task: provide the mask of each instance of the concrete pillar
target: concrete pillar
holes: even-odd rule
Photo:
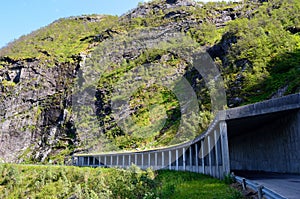
[[[204,147],[204,140],[201,140],[201,154],[202,168],[202,173],[205,174],[205,161],[204,156],[205,158]]]
[[[104,165],[107,166],[107,156],[104,156]]]
[[[216,164],[215,162],[216,166],[215,164],[216,168],[216,175],[219,179],[221,177],[219,173],[219,159],[218,144],[218,137],[216,129],[214,132],[214,138],[215,154],[215,158]]]
[[[220,134],[222,147],[222,155],[223,171],[225,175],[229,174],[230,172],[230,162],[229,155],[228,140],[227,129],[227,125],[225,121],[221,121],[219,125],[220,129]]]
[[[162,168],[164,168],[165,159],[164,155],[164,151],[162,151],[162,166],[161,164]]]
[[[119,155],[117,155],[116,166],[119,166]]]
[[[196,168],[196,172],[199,173],[199,165],[198,158],[199,154],[198,149],[198,143],[195,143],[195,158]]]
[[[87,166],[90,166],[90,157],[88,155],[87,159],[88,157]]]
[[[151,153],[148,153],[148,167],[151,167]]]
[[[211,139],[210,135],[207,136],[208,142],[208,150],[209,164],[209,173],[212,177],[212,159],[211,155],[212,157],[211,143]]]
[[[137,165],[137,154],[134,154],[134,159],[135,157],[134,164]]]
[[[95,156],[92,157],[93,161],[92,165],[94,166],[95,164]]]
[[[189,165],[190,171],[193,171],[192,162],[192,148],[190,145],[189,150]]]
[[[98,165],[101,166],[101,156],[99,156],[98,158],[99,162],[98,160]]]
[[[155,152],[155,162],[154,169],[157,169],[158,163],[158,159],[157,152]]]
[[[128,166],[130,167],[132,163],[131,160],[131,154],[129,154],[128,157]]]
[[[141,153],[141,157],[142,155],[141,160],[141,167],[143,170],[144,164],[144,153]]]
[[[110,165],[113,166],[113,156],[111,154],[110,159]]]
[[[123,153],[122,158],[122,167],[125,168],[125,155]]]
[[[179,160],[178,153],[178,149],[176,149],[176,171],[180,170],[179,169]]]
[[[182,148],[183,158],[183,169],[185,172],[186,168],[186,159],[185,148]]]
[[[172,154],[170,149],[169,154],[169,170],[173,169],[172,168]]]

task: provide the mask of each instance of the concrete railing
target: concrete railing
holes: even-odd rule
[[[156,149],[144,151],[141,151],[99,154],[78,154],[73,156],[73,164],[79,166],[104,167],[115,167],[126,168],[134,164],[143,169],[151,168],[155,170],[164,169],[196,172],[206,174],[221,179],[230,172],[229,163],[228,138],[227,137],[227,126],[225,120],[219,120],[217,116],[216,118],[209,127],[207,131],[192,141],[184,143],[179,145],[166,148]]]

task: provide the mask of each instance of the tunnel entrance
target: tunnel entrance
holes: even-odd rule
[[[295,173],[300,174],[300,109],[284,111],[269,114],[264,114],[257,116],[253,116],[235,119],[227,121],[228,132],[229,152],[231,171],[237,172],[242,171],[271,172],[284,173]]]

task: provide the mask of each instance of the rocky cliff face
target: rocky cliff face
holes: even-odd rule
[[[172,37],[172,32],[178,32],[187,35],[210,55],[222,72],[226,82],[228,106],[233,107],[245,103],[250,94],[241,95],[241,91],[246,87],[247,71],[251,74],[255,64],[253,60],[243,57],[234,58],[232,53],[240,43],[246,33],[239,34],[237,24],[234,30],[226,29],[228,23],[240,19],[245,21],[255,17],[256,12],[262,4],[258,1],[250,1],[246,3],[217,4],[205,4],[188,0],[168,0],[164,1],[155,1],[143,4],[115,20],[108,19],[112,24],[103,21],[104,16],[85,16],[72,18],[56,22],[48,27],[49,29],[58,24],[69,23],[83,30],[74,36],[70,48],[57,52],[54,34],[43,33],[44,29],[20,40],[26,43],[24,53],[14,54],[14,50],[10,50],[11,46],[4,48],[0,52],[0,161],[9,162],[46,162],[51,161],[68,162],[68,156],[77,151],[96,151],[103,150],[106,143],[114,143],[107,150],[126,148],[135,148],[149,146],[155,142],[163,145],[167,140],[179,136],[173,132],[180,124],[180,105],[176,103],[167,90],[155,87],[145,87],[135,94],[136,99],[132,98],[132,105],[123,110],[125,115],[136,115],[145,123],[152,123],[144,112],[149,111],[146,105],[157,102],[167,109],[165,126],[148,140],[144,140],[129,134],[120,129],[112,113],[111,103],[114,91],[115,83],[124,77],[129,71],[142,65],[156,64],[164,67],[170,66],[178,70],[176,74],[165,74],[164,79],[169,80],[179,74],[187,79],[198,97],[202,116],[202,124],[209,122],[210,115],[206,114],[210,107],[210,103],[202,76],[189,65],[188,54],[183,56],[164,49],[151,49],[162,41]],[[104,65],[90,64],[85,60],[93,61],[93,55],[101,45],[110,48],[97,55],[108,62],[107,69],[103,70]],[[100,68],[103,72],[101,78],[96,84],[94,90],[85,84]],[[277,95],[284,95],[289,89],[289,85],[284,81],[276,87]],[[74,103],[89,103],[92,108],[78,112],[74,111]],[[27,53],[26,46],[31,49],[30,42],[34,38],[38,38],[34,56]],[[149,92],[155,93],[158,89],[162,94],[162,100],[155,101],[157,96],[142,94]],[[92,112],[97,121],[92,124],[87,122]],[[143,41],[145,45],[141,45],[133,39]],[[78,83],[82,90],[74,91]],[[133,79],[138,81],[143,78],[138,76]],[[106,41],[111,41],[113,45],[107,45]],[[130,35],[131,40],[123,40]],[[13,49],[17,49],[19,44],[15,44]],[[293,86],[293,92],[297,90],[297,86]],[[164,104],[167,100],[171,105]],[[81,50],[72,51],[77,48]],[[151,34],[146,33],[151,30]]]
[[[47,67],[46,63],[42,63],[38,60],[32,59],[14,61],[7,59],[3,69],[0,70],[1,86],[1,96],[0,101],[1,111],[0,115],[1,119],[0,124],[1,135],[0,146],[0,156],[4,161],[15,162],[13,161],[21,162],[30,158],[40,161],[44,161],[47,156],[52,153],[56,153],[62,149],[75,144],[76,140],[76,135],[72,125],[71,116],[69,112],[71,91],[69,87],[74,77],[75,66],[72,64],[62,64],[58,63],[52,67]]]

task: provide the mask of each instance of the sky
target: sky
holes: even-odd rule
[[[103,14],[120,15],[137,6],[138,2],[142,2],[144,0],[2,0],[0,6],[0,49],[8,43],[16,39],[25,34],[29,34],[33,31],[45,26],[60,18],[72,16],[78,16],[84,14]]]
[[[2,0],[0,7],[0,48],[4,47],[8,43],[18,38],[23,35],[31,33],[31,32],[47,25],[60,18],[72,16],[78,16],[84,14],[103,14],[120,15],[136,7],[139,2],[144,2],[150,0]]]

